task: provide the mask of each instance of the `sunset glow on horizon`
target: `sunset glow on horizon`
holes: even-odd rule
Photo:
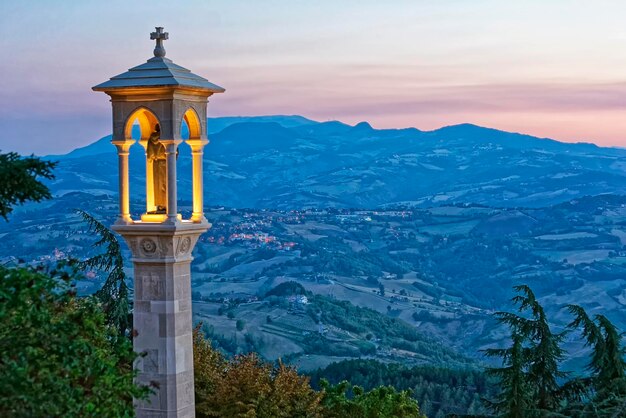
[[[170,37],[165,43],[168,58],[225,88],[227,93],[211,98],[208,116],[296,114],[320,121],[337,120],[352,124],[367,120],[376,128],[415,127],[426,131],[461,122],[571,142],[591,142],[605,146],[626,146],[626,3],[617,1],[527,1],[518,3],[495,1],[422,1],[262,2],[188,1],[183,4],[163,1],[51,2],[3,2],[0,6],[0,75],[0,150],[55,155],[90,143],[110,133],[110,104],[90,88],[151,58],[153,45],[148,36],[155,26],[164,26]]]

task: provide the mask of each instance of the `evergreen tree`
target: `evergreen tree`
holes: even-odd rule
[[[52,169],[55,167],[56,163],[48,161],[44,161],[39,158],[34,156],[24,157],[16,153],[11,152],[4,154],[0,154],[0,216],[7,220],[15,205],[22,204],[27,201],[31,201],[38,202],[45,199],[49,199],[51,195],[48,189],[39,179],[53,179]]]
[[[513,346],[507,350],[495,350],[487,351],[488,355],[502,357],[506,367],[500,369],[492,369],[489,373],[500,376],[503,390],[494,407],[499,411],[505,411],[505,416],[519,416],[520,409],[501,409],[507,405],[519,407],[526,405],[526,398],[531,400],[528,404],[528,413],[547,414],[558,410],[563,397],[562,389],[557,381],[567,375],[557,367],[565,354],[560,346],[565,333],[552,333],[544,310],[529,287],[525,285],[513,287],[518,294],[512,300],[518,307],[518,312],[522,314],[527,313],[529,317],[507,312],[497,312],[496,316],[499,322],[509,326],[512,332]]]
[[[581,417],[592,413],[599,417],[626,416],[626,361],[624,360],[625,350],[622,340],[623,336],[605,315],[595,315],[592,320],[581,306],[574,305],[568,305],[569,311],[575,318],[568,326],[573,329],[580,329],[587,346],[592,347],[592,353],[588,368],[591,373],[591,377],[578,379],[570,384],[578,388],[578,400],[589,400],[579,404]]]
[[[499,368],[491,368],[487,369],[487,373],[499,379],[502,390],[495,401],[487,401],[487,404],[496,412],[507,418],[522,418],[526,417],[527,411],[531,408],[532,398],[531,388],[529,382],[527,369],[529,353],[529,349],[523,346],[525,339],[519,332],[514,332],[512,336],[513,343],[511,347],[506,349],[488,349],[484,352],[489,356],[502,358],[503,363],[503,367]]]
[[[345,380],[368,391],[380,386],[392,386],[398,391],[411,389],[412,397],[418,401],[420,411],[430,417],[436,415],[441,411],[444,415],[462,415],[469,414],[479,415],[487,412],[484,406],[480,401],[482,396],[490,398],[496,394],[493,379],[487,378],[484,373],[478,370],[470,369],[445,368],[423,365],[410,367],[395,363],[383,363],[373,360],[346,360],[331,364],[324,368],[310,373],[313,387],[318,387],[322,378],[333,384],[337,384]],[[474,404],[473,413],[469,408]]]
[[[79,263],[80,269],[95,269],[106,273],[106,278],[101,288],[95,293],[95,297],[101,302],[109,325],[113,326],[122,335],[129,335],[132,328],[132,319],[130,311],[129,291],[126,281],[120,243],[115,234],[103,224],[87,212],[80,210],[76,210],[88,224],[91,231],[99,235],[99,240],[94,243],[94,247],[104,247],[105,251]]]

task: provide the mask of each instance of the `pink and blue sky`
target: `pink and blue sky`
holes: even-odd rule
[[[0,1],[0,150],[35,154],[62,153],[87,144],[110,132],[110,106],[105,94],[92,92],[90,87],[151,58],[153,45],[148,36],[155,26],[164,26],[171,36],[165,43],[169,58],[228,90],[210,100],[209,116],[240,115],[298,114],[322,121],[335,119],[354,124],[367,119],[375,128],[414,127],[426,130],[464,122],[571,142],[584,141],[609,146],[626,146],[626,1],[552,1],[450,0],[428,1],[191,1],[30,1]]]

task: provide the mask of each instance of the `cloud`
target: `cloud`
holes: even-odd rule
[[[626,83],[561,82],[553,81],[483,83],[479,74],[451,66],[438,66],[425,64],[401,66],[381,63],[360,65],[351,64],[289,65],[221,66],[193,69],[198,73],[225,87],[227,92],[210,98],[209,111],[210,115],[300,114],[321,120],[338,119],[354,123],[365,119],[380,127],[400,127],[415,126],[421,129],[429,129],[460,122],[469,122],[566,140],[594,140],[602,144],[624,145],[621,139],[623,113],[626,109]],[[59,83],[45,83],[34,79],[18,85],[2,81],[0,148],[24,152],[53,153],[65,151],[89,143],[110,131],[110,107],[106,96],[92,92],[90,88],[94,81],[76,78]],[[578,120],[586,120],[588,125],[582,126]],[[603,120],[603,126],[593,122]],[[30,138],[25,143],[21,138]]]

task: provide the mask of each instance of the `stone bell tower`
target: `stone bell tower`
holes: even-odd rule
[[[110,95],[113,114],[113,144],[117,148],[119,165],[119,215],[112,229],[121,234],[131,249],[134,268],[134,315],[133,326],[137,334],[133,341],[135,351],[144,354],[136,364],[139,382],[146,384],[155,383],[158,388],[148,400],[135,403],[137,417],[195,417],[190,274],[191,253],[200,235],[210,227],[203,213],[202,156],[204,146],[208,143],[206,112],[208,97],[225,90],[165,58],[163,41],[168,39],[168,33],[158,26],[150,38],[157,41],[153,58],[92,88]],[[129,150],[134,141],[131,136],[133,125],[138,121],[141,131],[140,144],[145,148],[146,164],[145,213],[138,219],[133,219],[130,214],[129,165]],[[183,120],[189,128],[188,144],[192,151],[193,211],[190,219],[182,219],[177,207],[176,164]]]

